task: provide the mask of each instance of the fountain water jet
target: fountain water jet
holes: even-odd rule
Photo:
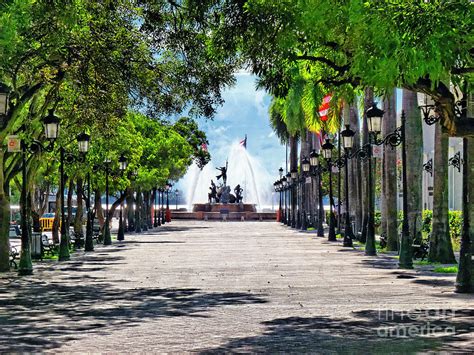
[[[255,204],[260,211],[266,205],[270,205],[272,196],[271,185],[272,178],[257,159],[249,154],[248,150],[238,143],[232,144],[228,153],[228,160],[227,185],[233,189],[238,183],[243,189],[244,198],[243,202],[247,204]],[[186,192],[188,208],[190,211],[194,204],[202,204],[207,202],[210,183],[211,179],[217,184],[216,176],[220,173],[211,161],[201,171],[197,166],[193,165],[189,170],[184,179],[183,185]]]

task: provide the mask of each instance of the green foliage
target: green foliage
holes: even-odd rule
[[[423,210],[422,215],[422,231],[428,233],[428,235],[431,231],[431,226],[433,213],[432,210]]]
[[[443,266],[435,267],[433,271],[437,273],[450,273],[457,274],[458,270],[458,266],[456,265],[452,266],[448,266],[444,267]]]

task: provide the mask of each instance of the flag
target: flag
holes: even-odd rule
[[[318,150],[320,149],[325,142],[326,139],[329,138],[327,134],[323,131],[320,131],[315,133],[318,139],[319,146],[316,145],[315,149]]]
[[[319,115],[322,121],[327,121],[328,119],[328,113],[330,105],[330,102],[332,98],[332,96],[333,95],[329,94],[325,96],[324,97],[321,105],[319,108]]]
[[[247,143],[247,135],[245,135],[245,138],[239,142],[239,145],[246,149]]]

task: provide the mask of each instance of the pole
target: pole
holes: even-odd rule
[[[162,224],[164,224],[166,223],[165,218],[164,201],[164,191],[165,190],[161,189],[161,212]]]
[[[374,218],[375,210],[375,202],[374,179],[373,164],[374,160],[372,152],[372,146],[370,142],[371,138],[371,134],[369,131],[369,142],[367,147],[368,155],[368,212],[367,229],[365,251],[365,255],[372,256],[376,256],[375,235]]]
[[[332,171],[332,166],[331,161],[329,158],[327,162],[328,167],[329,179],[329,224],[328,241],[336,241],[335,223],[335,219],[333,213],[333,202]]]
[[[29,275],[33,274],[33,269],[31,256],[30,243],[30,233],[27,212],[27,180],[26,157],[26,148],[25,143],[22,142],[22,179],[21,202],[21,252],[20,256],[19,269],[18,271],[19,275]]]
[[[65,216],[65,201],[64,197],[65,189],[64,159],[65,151],[61,146],[60,151],[60,193],[61,215],[61,225],[60,230],[61,234],[60,239],[60,248],[58,260],[61,261],[65,261],[70,259],[69,247],[68,228]]]
[[[349,176],[348,167],[348,157],[346,152],[345,159],[345,196],[345,203],[346,207],[345,220],[345,228],[343,246],[346,247],[353,247],[352,238],[353,240],[354,236],[350,219],[349,208],[349,185],[348,180]]]
[[[107,162],[105,167],[106,173],[106,214],[104,230],[104,245],[111,245],[112,243],[110,231],[109,220],[109,163]]]
[[[279,213],[278,211],[279,219],[280,223],[282,220],[282,188],[280,188],[279,191]]]
[[[120,205],[119,222],[119,227],[117,236],[117,240],[119,241],[123,241],[124,239],[124,234],[123,215],[123,200]],[[125,192],[121,193],[120,199],[124,198],[125,194]]]
[[[157,222],[158,226],[160,226],[162,225],[161,221],[160,200],[161,202],[160,192],[158,188],[157,191],[157,199],[158,197],[157,206]]]
[[[317,221],[318,227],[317,236],[322,237],[324,237],[324,229],[323,225],[324,215],[323,194],[322,187],[322,177],[321,166],[319,166],[318,169],[318,202],[319,206],[318,211],[318,217]]]
[[[303,171],[301,178],[301,188],[301,194],[300,192],[301,200],[300,202],[301,210],[300,214],[301,218],[301,230],[307,230],[307,226],[306,205],[306,189],[305,174]]]
[[[337,211],[338,215],[337,222],[337,234],[341,235],[341,190],[342,186],[341,169],[342,168],[338,167],[338,179],[337,183],[338,187],[338,197],[337,195],[338,200],[338,204]],[[338,161],[340,161],[341,157],[341,136],[340,131],[339,129],[338,136]]]
[[[91,198],[91,181],[90,172],[88,172],[87,177],[87,185],[88,183],[87,192],[87,200],[86,204],[87,210],[86,234],[85,249],[86,252],[92,251],[94,250],[93,241],[93,223],[92,219]]]
[[[153,220],[153,225],[155,228],[159,226],[157,216],[157,191],[156,187],[154,188],[153,189],[153,216],[154,222]]]
[[[474,293],[474,261],[473,257],[474,253],[473,238],[470,234],[470,226],[472,222],[470,216],[470,208],[472,208],[469,204],[470,198],[472,202],[469,189],[469,175],[472,164],[472,156],[469,155],[469,151],[472,151],[472,147],[468,146],[473,143],[468,138],[464,137],[463,140],[463,188],[462,186],[463,194],[462,208],[463,210],[463,222],[461,240],[461,245],[459,261],[459,270],[456,278],[455,291],[458,293]]]
[[[406,120],[404,111],[402,111],[401,117],[402,133],[401,131],[402,139],[402,173],[403,195],[403,214],[402,231],[400,247],[399,268],[408,269],[413,269],[413,255],[412,238],[409,233],[408,214],[407,174],[407,170],[406,145],[406,127],[405,120]]]

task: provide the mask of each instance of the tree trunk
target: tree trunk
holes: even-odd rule
[[[296,136],[290,136],[289,142],[290,148],[290,172],[297,169],[298,165],[298,142]],[[291,194],[291,199],[290,203],[291,207],[291,218],[292,222],[290,226],[295,227],[296,223],[296,211],[297,201],[296,190],[294,182],[292,182],[293,186]]]
[[[141,212],[141,193],[140,189],[137,189],[136,193],[135,206],[135,232],[137,233],[141,233],[142,229]]]
[[[397,189],[397,150],[388,146],[384,146],[383,167],[382,200],[383,207],[382,224],[382,231],[386,234],[387,245],[386,249],[389,251],[398,251],[398,227],[397,198],[398,194]],[[397,125],[396,114],[396,93],[394,89],[384,103],[385,116],[382,122],[382,134],[384,137],[395,131]]]
[[[76,238],[76,240],[80,240],[80,241],[84,240],[83,223],[83,215],[84,211],[83,206],[83,193],[84,195],[83,186],[83,179],[79,177],[78,176],[76,187],[77,203],[77,207],[76,214],[74,222],[74,231]],[[82,243],[81,241],[80,244]]]
[[[53,222],[52,231],[52,235],[53,243],[58,245],[60,240],[59,235],[59,229],[61,217],[61,197],[60,199],[61,192],[59,188],[58,189],[55,197],[56,201],[55,216]]]
[[[473,259],[474,251],[474,209],[472,205],[474,198],[474,138],[463,138],[463,145],[463,225],[461,241],[461,247],[459,261],[459,269],[456,280],[456,292],[465,293],[474,293],[474,263]]]
[[[10,215],[10,201],[8,188],[8,184],[5,182],[3,166],[4,152],[3,148],[0,152],[0,163],[2,167],[0,170],[0,272],[4,272],[9,271],[9,252],[10,248],[9,237]]]
[[[354,212],[355,230],[359,232],[362,228],[363,215],[362,190],[361,184],[362,176],[362,164],[358,159],[354,158],[349,160],[349,185],[350,189],[349,193],[350,211]],[[360,124],[357,107],[354,103],[349,108],[349,122],[350,128],[355,132],[352,152],[358,150],[361,146]],[[365,233],[360,241],[365,242]]]
[[[422,211],[422,184],[423,162],[423,145],[422,122],[417,100],[417,93],[407,90],[403,90],[403,109],[406,115],[406,143],[407,165],[407,180],[408,182],[407,191],[402,192],[407,194],[408,204],[409,237],[412,242],[417,244],[421,243]]]
[[[73,195],[74,189],[74,181],[72,177],[70,177],[69,180],[67,198],[67,219],[66,217],[67,224],[66,229],[69,230],[69,226],[71,225],[73,216],[72,217],[73,212],[72,207],[73,209],[72,202]]]
[[[127,231],[132,233],[135,229],[134,220],[134,207],[133,209],[134,203],[133,193],[131,190],[127,190],[126,198],[126,202],[127,206],[126,208],[127,214],[126,214],[128,221],[128,226]]]
[[[437,124],[435,128],[435,134],[433,174],[434,174],[433,185],[433,205],[432,228],[430,243],[429,255],[428,259],[430,262],[455,263],[456,261],[453,250],[449,230],[449,217],[448,194],[448,167],[449,139],[448,135],[442,131],[441,125]]]
[[[99,222],[101,229],[103,228],[105,222],[104,213],[102,206],[101,193],[99,189],[95,189],[94,192],[94,204],[95,214]]]

